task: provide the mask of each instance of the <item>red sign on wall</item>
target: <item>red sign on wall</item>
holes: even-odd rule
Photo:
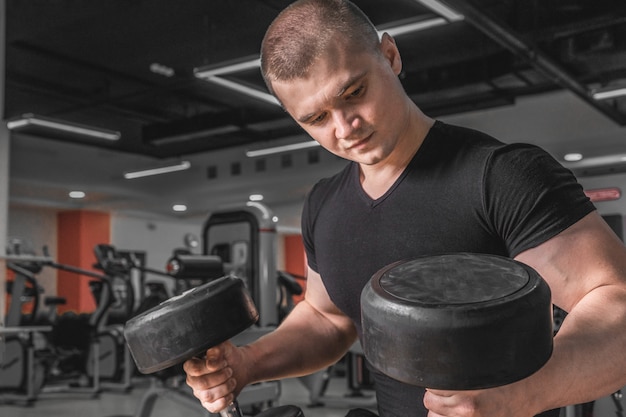
[[[606,188],[589,190],[585,190],[585,194],[589,197],[592,202],[611,201],[619,199],[621,196],[621,190],[615,186],[610,188]]]

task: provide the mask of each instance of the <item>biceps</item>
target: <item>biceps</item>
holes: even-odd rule
[[[561,233],[538,246],[519,254],[515,259],[533,267],[548,283],[552,290],[553,302],[568,312],[582,298],[596,288],[607,285],[618,285],[626,288],[626,248],[597,212],[592,212],[576,223]]]
[[[307,286],[305,296],[305,301],[311,305],[316,310],[330,320],[337,326],[343,329],[352,328],[354,327],[352,321],[342,312],[336,306],[332,301],[323,283],[321,276],[310,268],[307,269]]]

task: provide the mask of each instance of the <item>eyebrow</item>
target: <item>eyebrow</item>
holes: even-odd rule
[[[367,71],[365,70],[351,77],[345,82],[341,85],[336,94],[335,97],[339,97],[343,95],[350,87],[356,83],[366,75]],[[313,112],[298,118],[297,121],[301,123],[305,123],[309,120],[314,116],[316,112]]]
[[[367,71],[363,71],[351,77],[345,82],[336,95],[336,97],[339,97],[343,95],[347,89],[356,83],[366,75]]]

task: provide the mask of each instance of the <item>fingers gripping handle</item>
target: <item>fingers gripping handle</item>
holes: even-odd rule
[[[243,417],[242,413],[236,400],[232,402],[231,402],[226,408],[220,411],[220,416],[223,417]]]

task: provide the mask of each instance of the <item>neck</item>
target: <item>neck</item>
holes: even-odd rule
[[[366,193],[374,199],[381,197],[393,184],[405,169],[413,158],[421,146],[428,132],[434,123],[434,120],[426,116],[416,106],[412,106],[411,112],[405,133],[400,139],[393,150],[385,160],[380,163],[373,165],[360,164],[360,173],[361,183]]]
[[[395,165],[402,170],[408,165],[423,143],[430,129],[434,123],[434,120],[425,115],[417,106],[412,105],[410,111],[411,115],[408,122],[406,132],[400,140],[391,155],[391,164]]]

